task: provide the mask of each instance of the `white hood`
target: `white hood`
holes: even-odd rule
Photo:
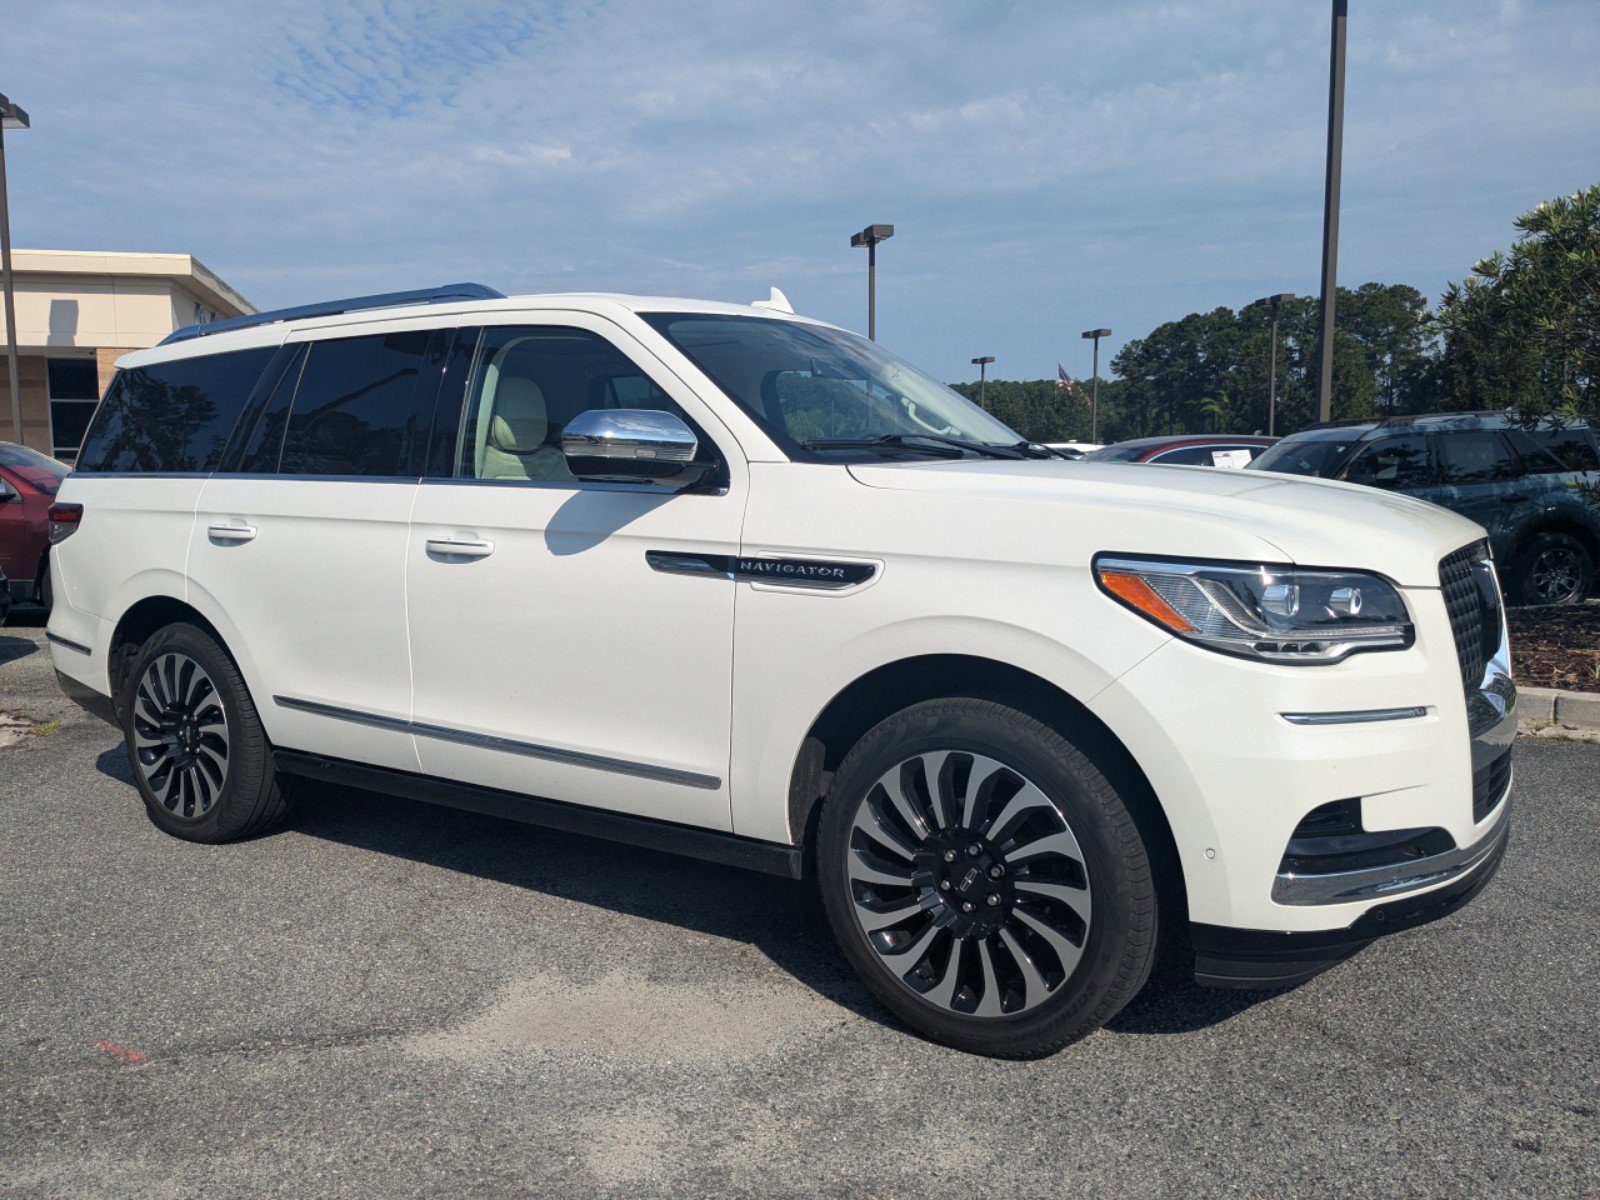
[[[1443,556],[1485,534],[1480,526],[1445,509],[1412,498],[1362,486],[1300,477],[1202,467],[1032,460],[852,464],[851,476],[868,487],[971,497],[975,505],[987,499],[1072,506],[1060,516],[1075,523],[1093,518],[1102,550],[1198,557],[1226,557],[1245,541],[1263,541],[1277,548],[1283,559],[1297,564],[1376,571],[1408,587],[1439,587],[1438,563]],[[1218,533],[1213,546],[1205,533],[1212,528]]]

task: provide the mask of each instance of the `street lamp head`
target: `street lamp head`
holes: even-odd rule
[[[1257,300],[1254,304],[1261,305],[1269,305],[1275,308],[1283,303],[1295,298],[1294,293],[1282,293],[1264,297]]]
[[[988,356],[976,357],[970,360],[973,365],[988,364],[995,362],[995,356]]]
[[[0,128],[9,129],[26,129],[30,127],[30,119],[27,112],[11,102],[4,94],[0,94]]]
[[[894,225],[879,223],[870,225],[860,232],[851,235],[850,243],[852,247],[872,246],[893,236],[894,232]]]
[[[1101,337],[1109,336],[1113,331],[1108,328],[1100,328],[1098,329],[1084,331],[1080,336],[1084,339],[1097,339]]]

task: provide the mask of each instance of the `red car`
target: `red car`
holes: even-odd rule
[[[1111,461],[1214,466],[1243,467],[1256,455],[1279,440],[1275,437],[1252,435],[1195,434],[1155,436],[1128,440],[1100,448],[1085,455],[1086,461]]]
[[[0,442],[0,578],[6,579],[13,602],[39,601],[48,609],[50,602],[48,575],[49,526],[48,513],[62,480],[69,474],[70,467],[24,446]]]

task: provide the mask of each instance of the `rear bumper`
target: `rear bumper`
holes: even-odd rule
[[[64,695],[90,713],[115,726],[120,726],[114,703],[110,697],[96,691],[86,684],[56,668],[56,679]]]
[[[1448,885],[1373,907],[1344,929],[1296,933],[1235,928],[1197,923],[1190,926],[1195,956],[1195,980],[1203,986],[1239,989],[1268,989],[1294,986],[1351,957],[1379,937],[1420,926],[1450,915],[1474,899],[1495,875],[1509,840],[1511,803],[1509,796],[1492,831],[1468,851],[1470,859],[1459,866]]]

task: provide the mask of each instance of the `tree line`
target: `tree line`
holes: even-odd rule
[[[1600,416],[1600,189],[1600,185],[1544,202],[1513,222],[1519,236],[1511,247],[1477,263],[1463,280],[1449,285],[1436,308],[1413,286],[1372,282],[1338,290],[1334,347],[1332,413],[1335,419],[1510,408],[1530,417],[1556,413],[1569,419]],[[1152,434],[1267,431],[1271,314],[1266,304],[1188,314],[1125,344],[1110,362],[1116,378],[1100,380],[1100,441],[1108,442]],[[1037,441],[1088,441],[1090,380],[1078,380],[1070,391],[1048,380],[992,380],[986,387],[986,408],[1024,436]],[[1315,422],[1320,310],[1317,297],[1301,297],[1284,303],[1279,312],[1275,433],[1292,432]],[[951,385],[974,401],[980,396],[978,383]]]

